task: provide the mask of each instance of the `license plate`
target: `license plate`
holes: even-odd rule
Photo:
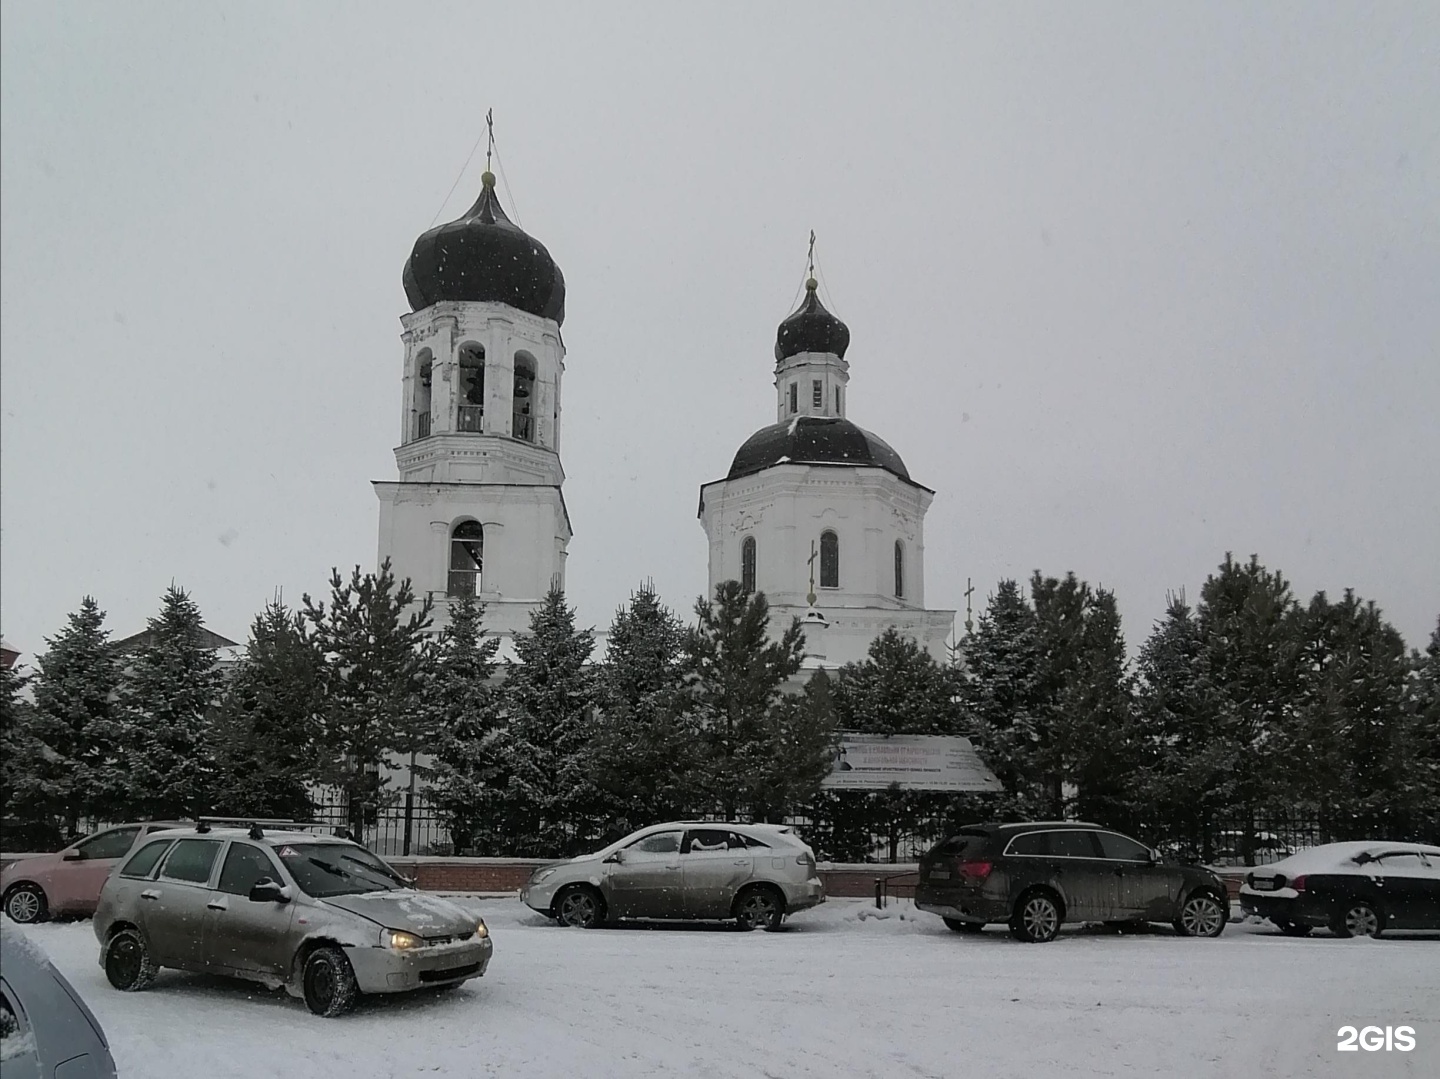
[[[1252,885],[1253,889],[1259,891],[1269,891],[1275,889],[1274,879],[1256,878]]]
[[[935,868],[931,870],[929,875],[931,879],[949,879],[951,876],[949,869],[941,868]]]

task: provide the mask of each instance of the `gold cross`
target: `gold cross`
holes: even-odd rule
[[[810,557],[807,561],[809,568],[809,585],[808,602],[811,607],[814,607],[817,597],[815,592],[814,573],[814,564],[818,556],[815,541],[812,540]]]

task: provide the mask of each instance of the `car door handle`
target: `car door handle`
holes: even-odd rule
[[[681,866],[677,865],[667,865],[665,868],[669,871],[677,871],[681,869]]]
[[[156,900],[160,898],[160,891],[153,889],[148,889],[140,892],[140,898],[148,900]]]
[[[228,911],[228,902],[223,899],[218,899],[207,903],[207,909],[219,911]]]
[[[1123,868],[1117,868],[1113,870],[1114,874],[1118,877],[1123,877],[1125,874]]]
[[[751,859],[737,859],[732,862],[732,864],[738,866],[742,866],[750,864]]]

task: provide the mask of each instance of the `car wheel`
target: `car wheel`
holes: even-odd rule
[[[322,1017],[334,1017],[344,1014],[353,1008],[360,994],[351,963],[340,948],[328,945],[317,948],[306,957],[302,978],[304,999],[311,1012]]]
[[[1200,893],[1190,896],[1183,905],[1174,923],[1177,932],[1183,936],[1215,938],[1222,934],[1227,920],[1228,912],[1220,899],[1211,893]]]
[[[1368,902],[1356,901],[1344,905],[1342,911],[1332,923],[1331,928],[1335,936],[1346,938],[1358,935],[1379,938],[1383,930],[1383,922],[1377,909]]]
[[[1294,937],[1304,937],[1309,935],[1312,931],[1312,926],[1283,921],[1275,923],[1284,935]]]
[[[981,923],[946,917],[942,919],[946,926],[953,931],[965,934],[977,934],[982,932],[984,927]]]
[[[761,886],[751,886],[740,893],[736,901],[734,911],[737,923],[741,929],[749,931],[759,927],[772,931],[779,928],[783,919],[783,905],[781,899],[772,888]]]
[[[4,906],[5,913],[15,922],[23,924],[31,924],[43,921],[48,917],[48,903],[43,890],[37,884],[25,883],[12,888],[5,899]]]
[[[1063,916],[1057,901],[1051,894],[1042,891],[1024,894],[1016,904],[1009,926],[1012,937],[1025,943],[1043,943],[1051,941],[1058,935]]]
[[[104,966],[107,979],[117,989],[128,992],[143,990],[153,983],[159,968],[150,955],[147,945],[137,929],[127,928],[115,933],[107,944],[104,955]]]
[[[602,924],[604,917],[603,899],[592,889],[584,886],[571,886],[560,893],[555,900],[554,907],[555,917],[560,925],[585,929],[596,928]]]

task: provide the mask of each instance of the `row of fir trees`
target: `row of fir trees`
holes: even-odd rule
[[[0,761],[7,825],[53,843],[89,822],[218,814],[308,819],[317,790],[338,791],[353,828],[363,829],[402,797],[386,778],[391,765],[408,763],[459,853],[567,856],[656,821],[693,817],[804,821],[805,835],[823,856],[846,860],[894,859],[914,837],[936,837],[963,820],[1083,817],[1207,858],[1224,832],[1239,834],[1247,856],[1261,827],[1278,813],[1308,817],[1324,838],[1440,836],[1440,623],[1423,654],[1410,651],[1373,603],[1321,593],[1301,604],[1279,572],[1228,557],[1203,585],[1195,608],[1176,595],[1133,661],[1128,660],[1115,595],[1069,575],[1000,582],[975,628],[944,663],[893,630],[877,638],[864,661],[800,679],[805,644],[799,622],[773,630],[765,597],[724,581],[685,624],[646,586],[616,614],[602,654],[559,591],[548,596],[503,661],[477,601],[454,599],[443,631],[432,633],[432,607],[384,564],[376,574],[331,575],[329,602],[271,603],[255,618],[243,660],[220,672],[193,599],[172,586],[138,648],[120,653],[109,641],[102,610],[87,597],[29,674],[4,671]],[[1004,785],[1004,794],[823,791],[840,732],[968,736]]]

